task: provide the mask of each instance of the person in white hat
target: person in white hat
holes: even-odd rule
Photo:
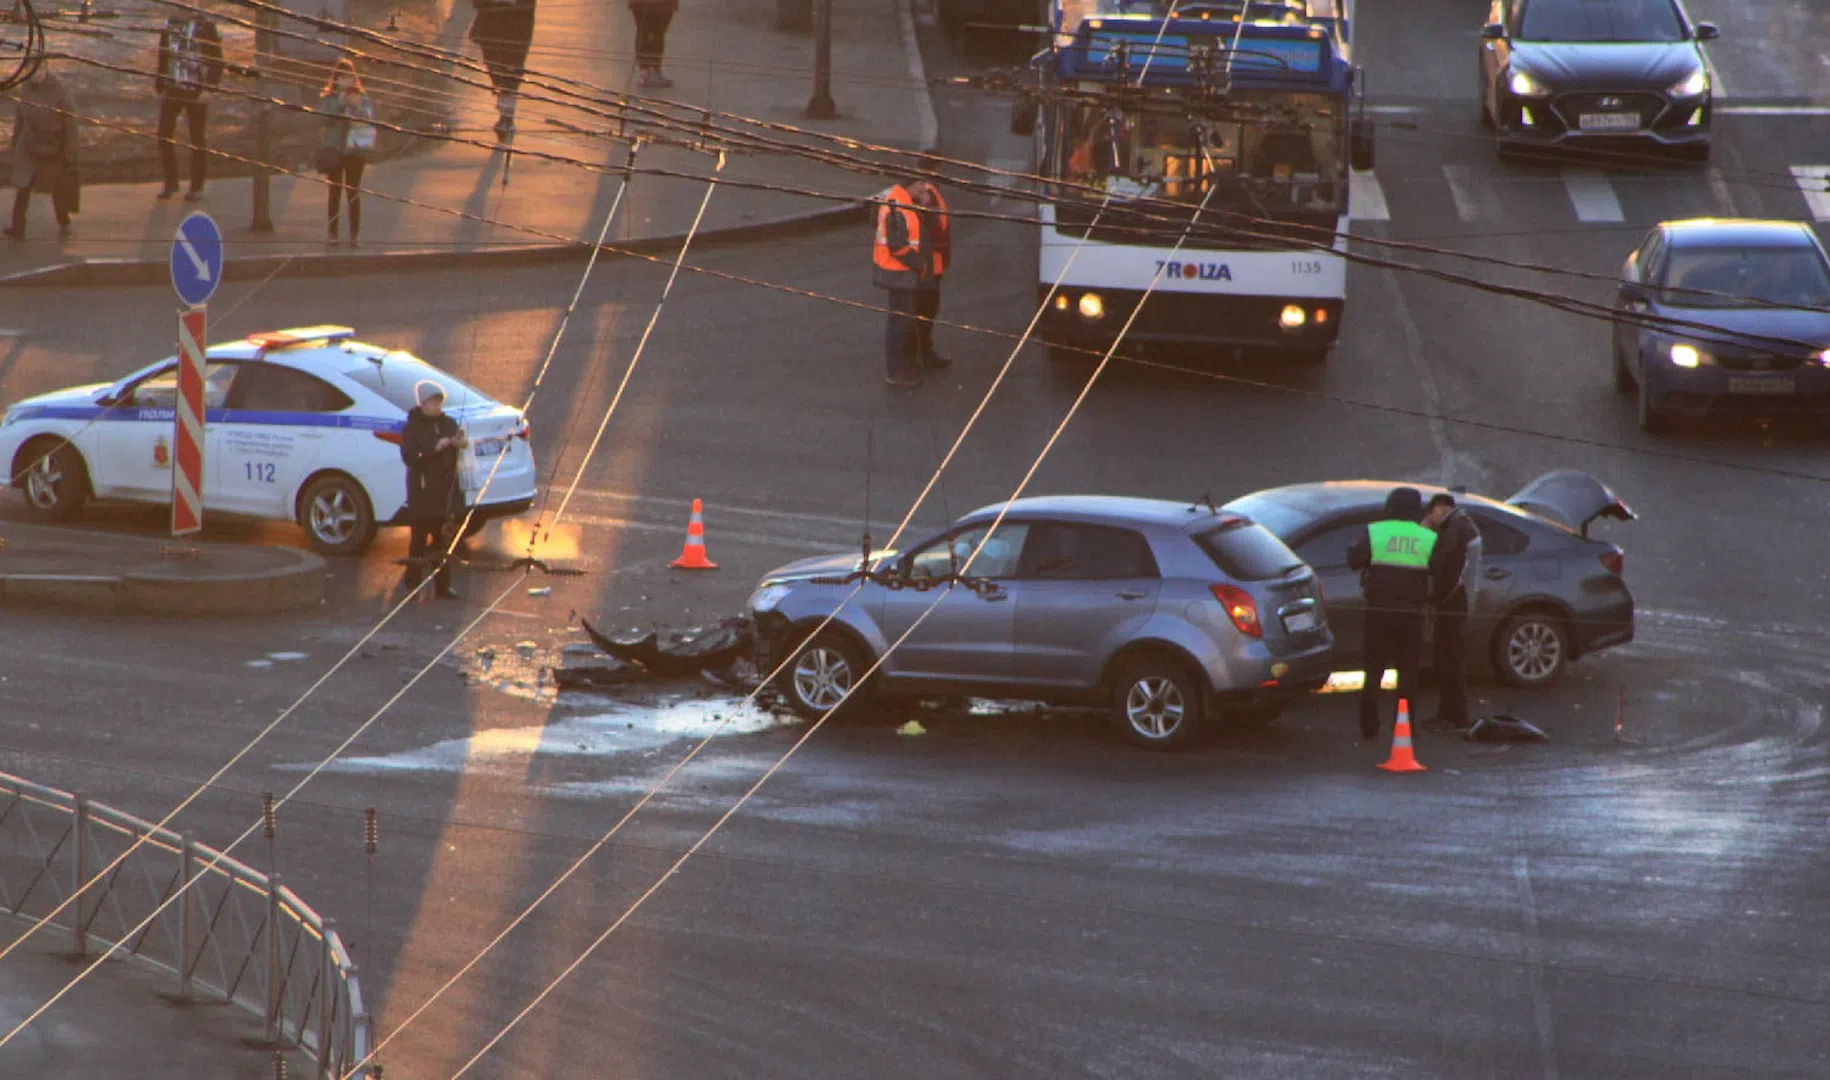
[[[453,544],[453,527],[465,511],[458,473],[458,453],[469,444],[459,424],[443,412],[445,389],[433,380],[422,380],[415,386],[416,407],[408,412],[401,439],[401,457],[407,468],[407,517],[410,530],[409,562],[404,581],[409,592],[420,587],[427,562],[437,561],[434,582],[437,597],[456,598],[458,594],[452,589],[446,556]]]

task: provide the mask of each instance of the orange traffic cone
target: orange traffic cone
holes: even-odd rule
[[[686,539],[681,555],[669,565],[674,568],[702,570],[717,569],[717,565],[707,557],[704,539],[704,530],[701,499],[694,498]]]
[[[1378,767],[1387,771],[1398,772],[1427,771],[1427,767],[1418,762],[1414,756],[1408,706],[1408,702],[1402,698],[1398,700],[1393,742],[1390,757]]]

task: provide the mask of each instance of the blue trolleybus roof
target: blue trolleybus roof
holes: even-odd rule
[[[1113,80],[1136,77],[1148,67],[1145,81],[1159,86],[1191,82],[1188,63],[1191,44],[1219,49],[1216,65],[1228,70],[1233,84],[1246,89],[1294,89],[1346,93],[1351,81],[1350,67],[1337,48],[1336,34],[1345,30],[1337,0],[1208,0],[1175,4],[1173,16],[1165,17],[1171,6],[1166,0],[1056,0],[1056,65],[1062,79]],[[1120,43],[1125,47],[1127,72],[1116,67]]]

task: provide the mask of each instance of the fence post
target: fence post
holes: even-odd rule
[[[180,890],[178,913],[179,931],[178,1000],[188,1000],[192,997],[193,965],[192,958],[196,951],[194,939],[196,934],[195,903],[192,888],[195,882],[195,842],[192,834],[186,833],[181,836],[180,852],[181,856]]]
[[[322,970],[319,982],[319,1034],[317,1060],[319,1078],[334,1080],[331,1065],[333,1058],[331,1047],[335,1028],[332,1022],[333,1011],[337,998],[334,981],[338,973],[334,948],[335,920],[327,917],[321,919],[322,945]]]
[[[281,967],[281,949],[279,931],[281,877],[277,872],[269,877],[266,950],[267,954],[267,1001],[265,1033],[267,1044],[277,1046],[282,1043],[284,1034],[280,1020],[282,1011],[283,985]]]
[[[74,809],[73,824],[74,836],[73,857],[74,865],[73,890],[82,890],[88,878],[89,852],[88,820],[89,808],[86,796],[79,793],[74,796]],[[87,953],[87,921],[88,893],[77,891],[73,923],[75,955],[83,958]]]

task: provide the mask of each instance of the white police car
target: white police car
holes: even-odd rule
[[[379,524],[399,524],[406,497],[405,468],[399,454],[400,434],[418,382],[430,379],[446,389],[446,413],[462,425],[471,442],[459,469],[467,503],[477,508],[472,523],[523,512],[532,505],[537,483],[527,421],[519,409],[501,404],[410,354],[358,342],[348,327],[314,326],[258,334],[207,348],[204,507],[210,513],[299,522],[319,553],[341,555],[359,553],[371,542]],[[114,383],[76,387],[30,398],[9,407],[0,426],[0,462],[6,462],[32,516],[49,521],[68,520],[89,498],[169,504],[172,498],[172,441],[178,368],[175,356],[141,369]]]

